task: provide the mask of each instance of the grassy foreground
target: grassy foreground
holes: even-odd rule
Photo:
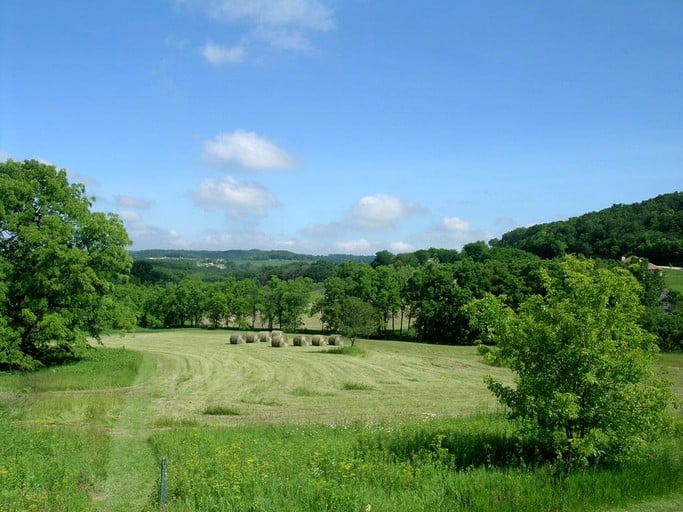
[[[546,466],[537,467],[519,460],[524,444],[500,415],[481,379],[486,373],[509,380],[506,370],[485,366],[473,348],[362,340],[356,356],[330,353],[318,347],[273,348],[264,344],[229,345],[227,332],[186,330],[146,333],[105,339],[105,346],[125,346],[126,350],[94,350],[80,363],[27,375],[0,375],[0,511],[47,510],[158,510],[158,460],[168,456],[168,511],[242,510],[247,511],[358,511],[370,506],[373,511],[558,510],[666,511],[683,509],[683,440],[679,431],[650,449],[639,462],[613,470],[594,470],[563,475]],[[683,391],[683,356],[667,355],[662,358],[680,396]]]

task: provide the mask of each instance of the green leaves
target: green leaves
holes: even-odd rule
[[[509,387],[489,379],[486,384],[495,396],[510,409],[512,416],[527,421],[541,439],[554,439],[556,451],[564,458],[573,457],[589,462],[616,460],[625,455],[640,441],[651,438],[664,421],[672,396],[666,385],[654,375],[654,362],[657,352],[653,337],[638,326],[641,309],[638,283],[626,270],[598,268],[594,261],[566,257],[554,271],[544,271],[545,296],[532,296],[522,304],[516,313],[505,306],[499,297],[488,296],[466,307],[472,322],[487,337],[486,341],[497,343],[500,357],[517,375],[516,387]]]
[[[0,164],[0,187],[3,191],[0,201],[0,271],[4,282],[0,289],[0,313],[4,319],[4,333],[0,341],[0,351],[13,354],[0,361],[2,367],[17,364],[29,366],[69,354],[75,345],[83,341],[86,335],[96,335],[100,332],[98,319],[104,295],[111,290],[112,282],[126,280],[132,262],[125,249],[130,241],[120,220],[115,215],[90,212],[91,200],[86,197],[83,185],[68,183],[66,171],[34,161],[16,162],[9,160]]]

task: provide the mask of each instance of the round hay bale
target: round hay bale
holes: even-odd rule
[[[240,334],[232,334],[230,337],[230,344],[241,344],[245,343],[245,341],[244,337]]]
[[[254,333],[251,332],[246,335],[246,343],[254,343],[258,341],[258,335],[255,333]]]
[[[258,334],[258,340],[261,342],[269,342],[271,338],[271,336],[270,332],[266,331],[260,331]]]
[[[327,342],[324,336],[320,335],[314,335],[312,338],[312,345],[315,346],[324,346],[328,343]]]
[[[343,340],[341,335],[337,334],[333,334],[328,337],[328,344],[334,346],[339,346],[339,347],[343,346]]]
[[[282,334],[276,334],[271,336],[271,346],[276,347],[286,347],[287,345],[287,341],[286,337]]]
[[[309,342],[306,336],[304,335],[298,335],[293,338],[293,345],[296,346],[300,346],[304,347],[309,346]]]

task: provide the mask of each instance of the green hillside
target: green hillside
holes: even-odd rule
[[[492,246],[518,248],[538,255],[545,258],[551,258],[569,253],[582,254],[588,257],[619,259],[624,256],[641,256],[658,265],[673,265],[680,266],[683,262],[683,191],[666,194],[641,202],[627,205],[617,204],[603,210],[586,214],[566,220],[519,228],[504,234],[500,239],[491,241]]]

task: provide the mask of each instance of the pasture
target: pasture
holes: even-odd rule
[[[662,273],[666,287],[673,291],[683,294],[683,270],[675,268],[660,267],[660,270]]]
[[[321,511],[358,511],[370,504],[372,511],[461,510],[680,510],[683,505],[683,445],[679,431],[644,453],[641,461],[617,470],[594,470],[559,476],[550,467],[529,467],[517,458],[523,440],[516,438],[482,381],[485,374],[509,381],[508,370],[485,365],[475,348],[361,340],[353,355],[330,351],[334,347],[271,347],[269,343],[229,344],[229,331],[177,330],[104,337],[105,348],[122,347],[126,350],[94,350],[80,363],[26,375],[0,374],[0,510],[79,510],[130,511],[158,509],[158,466],[162,455],[169,458],[167,510]],[[667,354],[661,358],[680,397],[683,393],[683,356]]]

